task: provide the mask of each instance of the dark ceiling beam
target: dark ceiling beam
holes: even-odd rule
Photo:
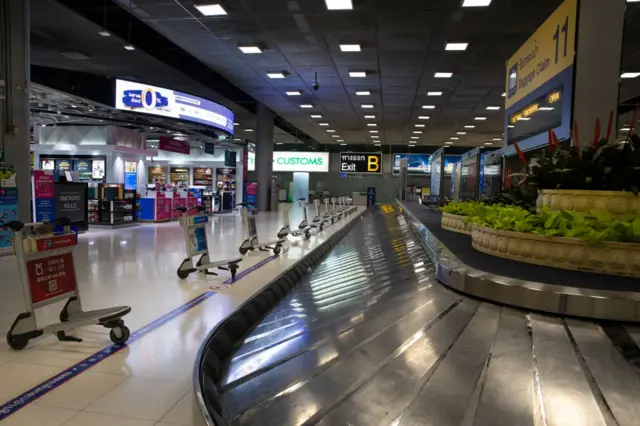
[[[99,26],[102,27],[105,20],[104,13],[106,9],[107,29],[113,34],[124,40],[128,40],[130,30],[132,43],[139,49],[181,72],[190,78],[212,89],[230,101],[242,107],[251,113],[256,114],[258,101],[236,86],[214,70],[185,51],[142,21],[117,4],[109,0],[105,9],[102,2],[82,0],[56,0],[61,4]],[[295,137],[306,145],[315,146],[317,142],[283,118],[276,115],[275,126]]]

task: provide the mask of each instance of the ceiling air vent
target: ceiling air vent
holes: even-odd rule
[[[73,52],[61,52],[62,55],[70,59],[75,60],[88,60],[89,56],[86,55],[79,52],[75,52],[71,51]]]

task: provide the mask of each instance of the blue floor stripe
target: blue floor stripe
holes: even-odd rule
[[[27,405],[51,391],[90,368],[125,348],[126,345],[121,346],[111,345],[57,374],[17,397],[7,402],[0,406],[0,421],[13,414]],[[195,307],[214,295],[216,293],[208,291],[195,298],[155,320],[138,330],[132,333],[128,341],[128,346],[153,331],[182,314]]]

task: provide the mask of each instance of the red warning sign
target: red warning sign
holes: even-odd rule
[[[76,291],[76,285],[73,258],[71,253],[67,253],[36,260],[33,260],[26,263],[32,302],[34,304],[45,301],[52,298]]]

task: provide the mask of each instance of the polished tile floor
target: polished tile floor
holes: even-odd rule
[[[191,380],[194,359],[201,342],[212,327],[242,302],[356,216],[352,215],[307,242],[290,238],[288,248],[282,255],[160,327],[103,361],[0,422],[1,426],[81,426],[134,426],[201,425],[199,415],[194,409]],[[113,230],[93,230],[81,235],[74,256],[84,310],[129,304],[133,311],[124,319],[133,332],[225,281],[229,276],[224,270],[216,277],[193,274],[186,280],[179,280],[175,272],[185,255],[182,230],[176,222]],[[93,325],[73,332],[85,340],[80,344],[59,342],[51,335],[31,341],[24,351],[13,351],[3,342],[0,347],[0,405],[109,345],[108,330]],[[0,261],[0,326],[4,333],[24,307],[14,257],[2,257]],[[209,230],[209,242],[213,259],[235,257],[245,236],[239,214],[214,217]],[[273,240],[281,224],[281,215],[261,212],[256,219],[261,241]],[[38,325],[56,322],[62,303],[42,309],[37,315]],[[271,256],[271,252],[254,252],[244,257],[239,273]],[[298,224],[302,213],[295,208],[291,213],[291,224]]]

